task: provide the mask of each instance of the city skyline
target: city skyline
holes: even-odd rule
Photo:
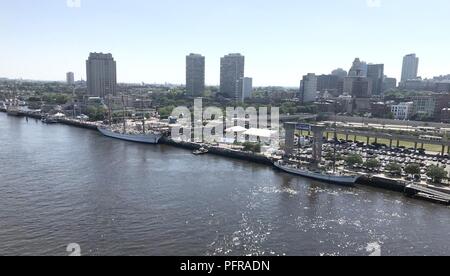
[[[228,3],[211,3],[199,0],[187,3],[180,1],[167,1],[163,4],[152,1],[136,1],[132,3],[96,1],[81,1],[81,7],[68,7],[66,1],[43,1],[38,5],[29,5],[29,0],[3,2],[0,14],[0,22],[4,27],[1,32],[6,41],[0,45],[0,77],[45,80],[64,81],[64,72],[73,71],[78,79],[86,79],[83,62],[89,52],[111,52],[121,65],[118,69],[118,83],[164,83],[183,84],[185,79],[185,55],[192,52],[201,54],[206,57],[206,85],[220,85],[220,57],[228,53],[238,52],[247,57],[246,73],[254,78],[254,86],[265,86],[270,85],[296,87],[302,76],[314,71],[317,75],[326,74],[339,67],[347,70],[356,56],[369,63],[385,64],[385,75],[401,80],[402,58],[407,53],[416,53],[421,59],[419,74],[422,78],[448,74],[446,66],[450,63],[450,57],[445,57],[446,39],[441,37],[438,26],[448,24],[449,19],[444,15],[450,4],[446,1],[435,0],[433,5],[424,5],[418,1],[381,1],[380,7],[373,7],[364,0],[348,0],[344,3],[330,3],[324,0],[312,3],[305,1],[285,1],[285,5],[275,5],[268,1],[245,1],[237,11]],[[433,12],[433,16],[419,22],[415,20],[429,10]],[[225,19],[231,16],[234,20],[228,26]],[[407,21],[410,27],[406,30],[401,22]],[[315,17],[313,11],[320,11],[321,17]],[[423,29],[421,37],[414,35]],[[22,22],[16,22],[20,13]],[[304,11],[298,16],[298,10]]]

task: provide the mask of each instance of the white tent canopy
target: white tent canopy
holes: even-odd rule
[[[60,118],[65,117],[65,114],[61,113],[58,113],[52,116]]]
[[[235,127],[227,128],[225,131],[228,133],[242,133],[247,131],[247,129],[241,126],[233,126]]]
[[[243,133],[245,135],[257,137],[266,138],[271,138],[272,136],[272,135],[276,134],[276,131],[274,131],[267,129],[263,129],[251,128],[249,129]]]

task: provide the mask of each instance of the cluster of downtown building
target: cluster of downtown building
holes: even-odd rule
[[[356,58],[348,72],[340,68],[327,75],[318,75],[311,73],[304,76],[301,82],[297,99],[301,105],[316,105],[319,112],[336,112],[350,114],[368,114],[373,117],[384,117],[388,114],[395,119],[407,120],[418,114],[425,117],[450,123],[450,76],[437,77],[433,79],[423,80],[418,76],[419,66],[419,59],[415,54],[405,55],[403,61],[401,81],[397,87],[397,79],[384,76],[384,64],[375,64],[367,63]],[[220,95],[238,103],[252,97],[252,78],[245,77],[245,56],[236,53],[226,55],[220,59]],[[87,91],[89,96],[103,99],[109,95],[117,97],[117,79],[116,62],[111,54],[91,53],[86,63]],[[186,95],[192,97],[202,97],[205,92],[205,70],[206,58],[199,54],[191,54],[186,56]],[[404,102],[392,102],[382,101],[385,92],[397,88],[406,90],[429,91],[434,94],[417,95]],[[67,76],[67,84],[74,84],[74,74],[69,72]]]
[[[406,120],[417,117],[450,122],[450,76],[444,76],[423,80],[418,76],[419,66],[419,58],[414,54],[408,54],[403,59],[401,80],[397,87],[397,79],[384,76],[384,64],[369,64],[356,58],[348,72],[340,68],[335,70],[330,75],[318,75],[311,73],[304,76],[301,82],[298,98],[302,104],[316,104],[319,108],[319,112],[335,112],[351,114],[362,114],[374,117],[385,118],[390,115],[393,119]],[[407,98],[407,102],[383,101],[385,92],[395,90],[403,91],[418,91],[412,96]],[[329,99],[334,100],[332,104]]]
[[[242,102],[251,97],[253,89],[253,79],[245,76],[245,57],[240,54],[236,53],[227,55],[221,58],[220,63],[220,93],[225,97],[233,99],[237,102]],[[205,89],[205,57],[199,54],[191,54],[186,57],[186,95],[194,97],[200,97],[204,95]]]
[[[117,96],[117,79],[116,62],[111,54],[95,53],[91,53],[86,63],[86,71],[88,95],[94,97],[104,98],[109,95]],[[230,54],[221,58],[220,93],[227,98],[234,99],[238,102],[242,102],[247,98],[251,98],[253,89],[252,84],[252,78],[245,77],[245,57],[240,54]],[[202,97],[205,92],[205,57],[198,54],[191,54],[186,57],[186,95],[194,97]],[[73,73],[69,72],[67,75],[67,84],[73,84]]]

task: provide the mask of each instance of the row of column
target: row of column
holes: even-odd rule
[[[442,148],[441,155],[444,155],[446,152],[450,155],[450,146],[447,146],[443,145]],[[391,149],[393,146],[394,141],[398,141],[396,143],[396,148],[400,147],[400,140],[398,140],[390,139],[389,146]],[[415,150],[419,149],[418,148],[419,143],[417,142],[415,142],[414,147]],[[369,145],[370,141],[370,137],[366,137],[366,144]],[[326,134],[326,138],[327,140],[330,139],[330,134],[328,131]],[[350,135],[348,134],[346,134],[346,140],[348,141],[350,137]],[[357,140],[357,136],[355,134],[353,142]],[[421,143],[421,148],[424,148],[424,143]],[[378,138],[375,138],[375,143],[379,142],[378,141]],[[447,151],[446,150],[447,147]]]

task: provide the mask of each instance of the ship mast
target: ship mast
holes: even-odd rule
[[[143,98],[141,98],[141,104],[142,120],[143,128],[143,132],[144,136],[146,134],[145,123],[145,115],[143,103]]]
[[[334,110],[334,139],[333,144],[334,146],[333,151],[334,149],[333,158],[333,173],[336,173],[336,160],[337,150],[336,146],[337,140],[337,102],[335,99]]]
[[[76,112],[75,97],[75,85],[73,85],[72,90],[73,88],[72,92],[72,96],[73,112],[73,118],[74,120],[76,116]]]
[[[126,114],[125,107],[124,97],[122,94],[122,98],[123,112],[123,134],[127,133],[126,132],[126,123],[125,112]]]
[[[111,102],[111,98],[109,95],[107,99],[108,111],[108,122],[111,129],[112,123],[112,115]]]

